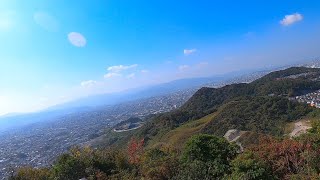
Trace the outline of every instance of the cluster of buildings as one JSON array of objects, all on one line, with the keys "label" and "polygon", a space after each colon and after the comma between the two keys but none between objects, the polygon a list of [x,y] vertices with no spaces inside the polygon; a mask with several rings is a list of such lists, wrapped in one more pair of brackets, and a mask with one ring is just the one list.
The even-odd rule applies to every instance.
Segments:
[{"label": "cluster of buildings", "polygon": [[309,104],[311,106],[318,108],[320,108],[320,90],[317,91],[303,95],[294,97],[292,100],[295,100],[299,102]]},{"label": "cluster of buildings", "polygon": [[1,147],[0,148],[0,179],[5,177],[10,169],[11,168],[15,168],[19,166],[25,166],[42,167],[49,166],[56,158],[56,157],[65,152],[72,147],[83,142],[87,141],[92,134],[103,134],[103,129],[111,123],[107,121],[100,121],[92,119],[90,120],[82,117],[74,118],[72,116],[69,116],[58,119],[53,122],[35,124],[13,132],[0,136]]}]

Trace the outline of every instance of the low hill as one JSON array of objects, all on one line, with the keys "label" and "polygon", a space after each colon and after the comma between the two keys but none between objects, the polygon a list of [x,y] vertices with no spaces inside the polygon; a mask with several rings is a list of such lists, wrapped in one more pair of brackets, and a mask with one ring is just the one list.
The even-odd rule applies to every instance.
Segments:
[{"label": "low hill", "polygon": [[284,70],[273,72],[249,84],[234,84],[225,86],[221,88],[202,88],[196,92],[190,100],[178,110],[162,115],[152,120],[148,126],[147,124],[140,134],[147,137],[155,135],[159,132],[164,131],[167,129],[172,129],[182,124],[191,120],[195,120],[205,116],[214,112],[223,104],[227,103],[232,99],[243,96],[270,96],[270,95],[286,97],[300,94],[307,91],[312,91],[320,89],[320,81],[316,78],[320,76],[320,69],[300,67],[295,67]]},{"label": "low hill", "polygon": [[287,125],[287,124],[304,116],[314,109],[304,104],[289,101],[288,99],[281,97],[270,97],[266,96],[264,97],[260,96],[258,97],[246,96],[244,97],[236,98],[220,107],[216,112],[199,119],[188,122],[162,135],[155,136],[149,143],[149,147],[156,147],[164,144],[173,146],[179,148],[183,148],[184,143],[193,135],[201,133],[211,134],[215,135],[222,136],[230,129],[237,129],[242,131],[246,131],[257,134],[267,134],[275,136],[282,136]]},{"label": "low hill", "polygon": [[285,96],[295,96],[305,94],[320,89],[320,69],[318,68],[294,67],[287,69],[273,72],[249,84],[254,88],[255,94],[260,95],[266,95],[271,94]]}]

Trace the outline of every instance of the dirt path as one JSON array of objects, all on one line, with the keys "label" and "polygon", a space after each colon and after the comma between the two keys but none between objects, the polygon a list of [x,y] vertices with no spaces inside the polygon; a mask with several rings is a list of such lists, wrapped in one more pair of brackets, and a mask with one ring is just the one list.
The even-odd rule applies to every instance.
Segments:
[{"label": "dirt path", "polygon": [[307,130],[311,128],[311,126],[304,122],[300,121],[295,123],[293,131],[289,134],[291,138],[294,137],[296,137],[307,132]]}]

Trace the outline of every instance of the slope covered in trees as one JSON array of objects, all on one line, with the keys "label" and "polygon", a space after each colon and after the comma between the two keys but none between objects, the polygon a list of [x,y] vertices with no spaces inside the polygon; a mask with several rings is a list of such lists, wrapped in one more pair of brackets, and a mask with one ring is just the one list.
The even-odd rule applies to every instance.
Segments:
[{"label": "slope covered in trees", "polygon": [[13,180],[27,180],[35,179],[52,180],[56,179],[61,180],[77,180],[83,178],[91,180],[121,179],[136,180],[141,179],[162,180],[171,179],[175,180],[190,179],[211,179],[236,180],[240,179],[251,180],[290,179],[319,179],[320,167],[320,150],[319,152],[320,140],[319,123],[314,123],[311,131],[298,139],[286,139],[282,140],[271,138],[261,139],[258,144],[246,149],[244,152],[240,152],[239,148],[236,144],[227,142],[224,138],[205,134],[199,134],[189,138],[181,152],[172,147],[164,147],[147,149],[143,147],[144,140],[131,139],[126,149],[111,150],[113,149],[94,150],[90,148],[74,148],[69,152],[60,156],[54,164],[49,168],[42,168],[38,169],[28,167],[15,170],[8,179]]},{"label": "slope covered in trees", "polygon": [[284,128],[287,123],[291,122],[300,118],[306,115],[314,109],[306,105],[295,102],[289,101],[288,99],[281,97],[260,97],[262,96],[254,97],[248,97],[248,96],[235,99],[222,106],[221,109],[213,119],[204,127],[202,132],[222,136],[230,129],[236,129],[244,131],[251,131],[279,136],[283,134]]}]

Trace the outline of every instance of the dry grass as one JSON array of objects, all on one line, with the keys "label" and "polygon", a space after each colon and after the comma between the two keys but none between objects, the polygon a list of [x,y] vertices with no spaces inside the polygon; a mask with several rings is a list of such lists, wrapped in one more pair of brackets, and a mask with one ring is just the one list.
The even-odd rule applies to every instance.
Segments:
[{"label": "dry grass", "polygon": [[172,146],[173,146],[179,149],[183,148],[184,145],[187,140],[192,136],[201,132],[202,128],[206,126],[205,125],[213,119],[216,113],[215,113],[208,115],[198,120],[192,121],[185,124],[173,130],[172,130],[159,139],[160,140],[156,143],[152,145],[152,147],[156,147],[160,145],[166,144]]}]

